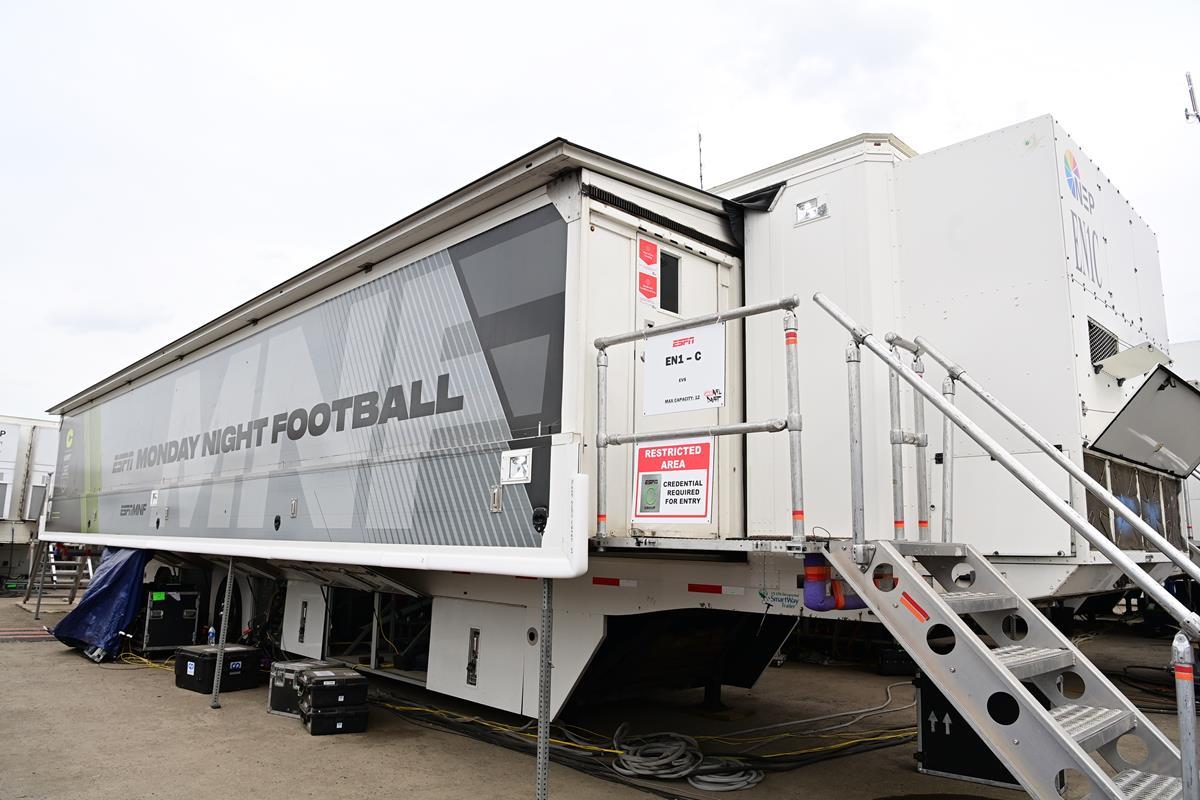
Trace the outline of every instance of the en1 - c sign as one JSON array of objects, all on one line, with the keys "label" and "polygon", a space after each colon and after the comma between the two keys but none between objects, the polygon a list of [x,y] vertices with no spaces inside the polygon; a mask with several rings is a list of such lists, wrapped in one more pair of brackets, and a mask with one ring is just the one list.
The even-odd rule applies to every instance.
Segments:
[{"label": "en1 - c sign", "polygon": [[635,480],[632,519],[634,523],[711,524],[712,512],[714,441],[712,437],[675,440],[637,446],[635,453]]},{"label": "en1 - c sign", "polygon": [[648,339],[645,344],[643,386],[643,414],[648,415],[722,407],[725,402],[725,323],[717,323]]}]

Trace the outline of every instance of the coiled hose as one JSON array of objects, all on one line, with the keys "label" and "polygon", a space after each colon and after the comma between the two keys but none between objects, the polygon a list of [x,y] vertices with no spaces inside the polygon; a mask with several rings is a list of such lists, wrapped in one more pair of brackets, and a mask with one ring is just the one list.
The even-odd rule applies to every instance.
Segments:
[{"label": "coiled hose", "polygon": [[738,760],[731,758],[705,757],[695,739],[674,732],[660,732],[625,738],[629,726],[626,722],[615,731],[613,738],[613,748],[622,752],[612,763],[613,770],[626,777],[644,777],[660,779],[686,779],[694,788],[714,792],[733,791],[750,788],[764,779],[764,771],[748,768]]}]

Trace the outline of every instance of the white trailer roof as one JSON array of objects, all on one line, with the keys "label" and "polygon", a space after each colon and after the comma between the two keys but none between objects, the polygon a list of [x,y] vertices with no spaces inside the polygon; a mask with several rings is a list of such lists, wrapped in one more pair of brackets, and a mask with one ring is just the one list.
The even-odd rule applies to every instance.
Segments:
[{"label": "white trailer roof", "polygon": [[[583,168],[610,177],[704,212],[726,217],[731,202],[716,195],[618,160],[558,137],[313,266],[91,386],[48,409],[50,414],[64,414],[98,399],[221,338],[251,325],[368,267],[446,231],[463,222],[552,181],[565,172]],[[735,234],[729,229],[724,236],[730,246],[738,247]]]}]

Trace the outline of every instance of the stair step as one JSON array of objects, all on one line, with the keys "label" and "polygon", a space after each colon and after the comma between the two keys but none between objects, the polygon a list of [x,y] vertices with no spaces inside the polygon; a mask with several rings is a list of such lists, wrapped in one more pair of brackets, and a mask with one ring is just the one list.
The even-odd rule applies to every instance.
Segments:
[{"label": "stair step", "polygon": [[967,554],[967,546],[960,543],[927,542],[915,541],[899,541],[892,543],[896,550],[906,556],[918,558],[923,557],[961,557]]},{"label": "stair step", "polygon": [[1075,665],[1075,660],[1071,651],[1057,648],[1041,648],[1016,645],[1009,645],[993,649],[991,654],[1018,679],[1024,679],[1066,668]]},{"label": "stair step", "polygon": [[1112,741],[1132,729],[1134,722],[1133,716],[1129,710],[1085,706],[1073,704],[1066,704],[1050,709],[1050,714],[1066,733],[1070,736],[1086,751],[1092,751]]},{"label": "stair step", "polygon": [[963,591],[946,593],[941,596],[942,600],[955,612],[960,615],[1003,610],[1010,610],[1018,608],[1019,604],[1017,598],[1012,595],[994,593]]},{"label": "stair step", "polygon": [[1178,777],[1149,773],[1131,769],[1120,772],[1112,779],[1128,800],[1180,800],[1182,796],[1182,780]]}]

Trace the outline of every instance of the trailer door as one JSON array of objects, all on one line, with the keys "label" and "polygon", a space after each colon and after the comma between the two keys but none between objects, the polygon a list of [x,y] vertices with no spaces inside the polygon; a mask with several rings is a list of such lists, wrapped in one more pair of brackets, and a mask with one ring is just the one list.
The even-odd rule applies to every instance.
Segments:
[{"label": "trailer door", "polygon": [[[638,328],[654,327],[717,311],[728,306],[729,302],[727,268],[684,248],[640,237],[637,243],[639,262],[639,287],[635,320]],[[724,406],[714,402],[711,407],[694,410],[660,413],[647,413],[646,372],[664,367],[661,363],[646,361],[647,342],[639,342],[633,347],[635,362],[634,430],[638,432],[662,431],[716,425],[722,421]],[[711,523],[703,523],[635,521],[634,527],[648,534],[694,538],[718,537],[722,488],[716,476],[721,474],[721,460],[726,443],[714,442],[713,482]],[[643,291],[642,265],[657,256],[657,293]],[[629,458],[634,459],[633,472],[636,481],[638,448],[631,445]],[[656,339],[660,346],[686,337],[667,336]],[[725,335],[727,356],[732,356],[732,339]],[[724,363],[726,383],[736,377],[729,372],[729,363]],[[633,498],[638,503],[639,487],[635,486]],[[651,403],[651,410],[661,412],[662,408]]]}]

